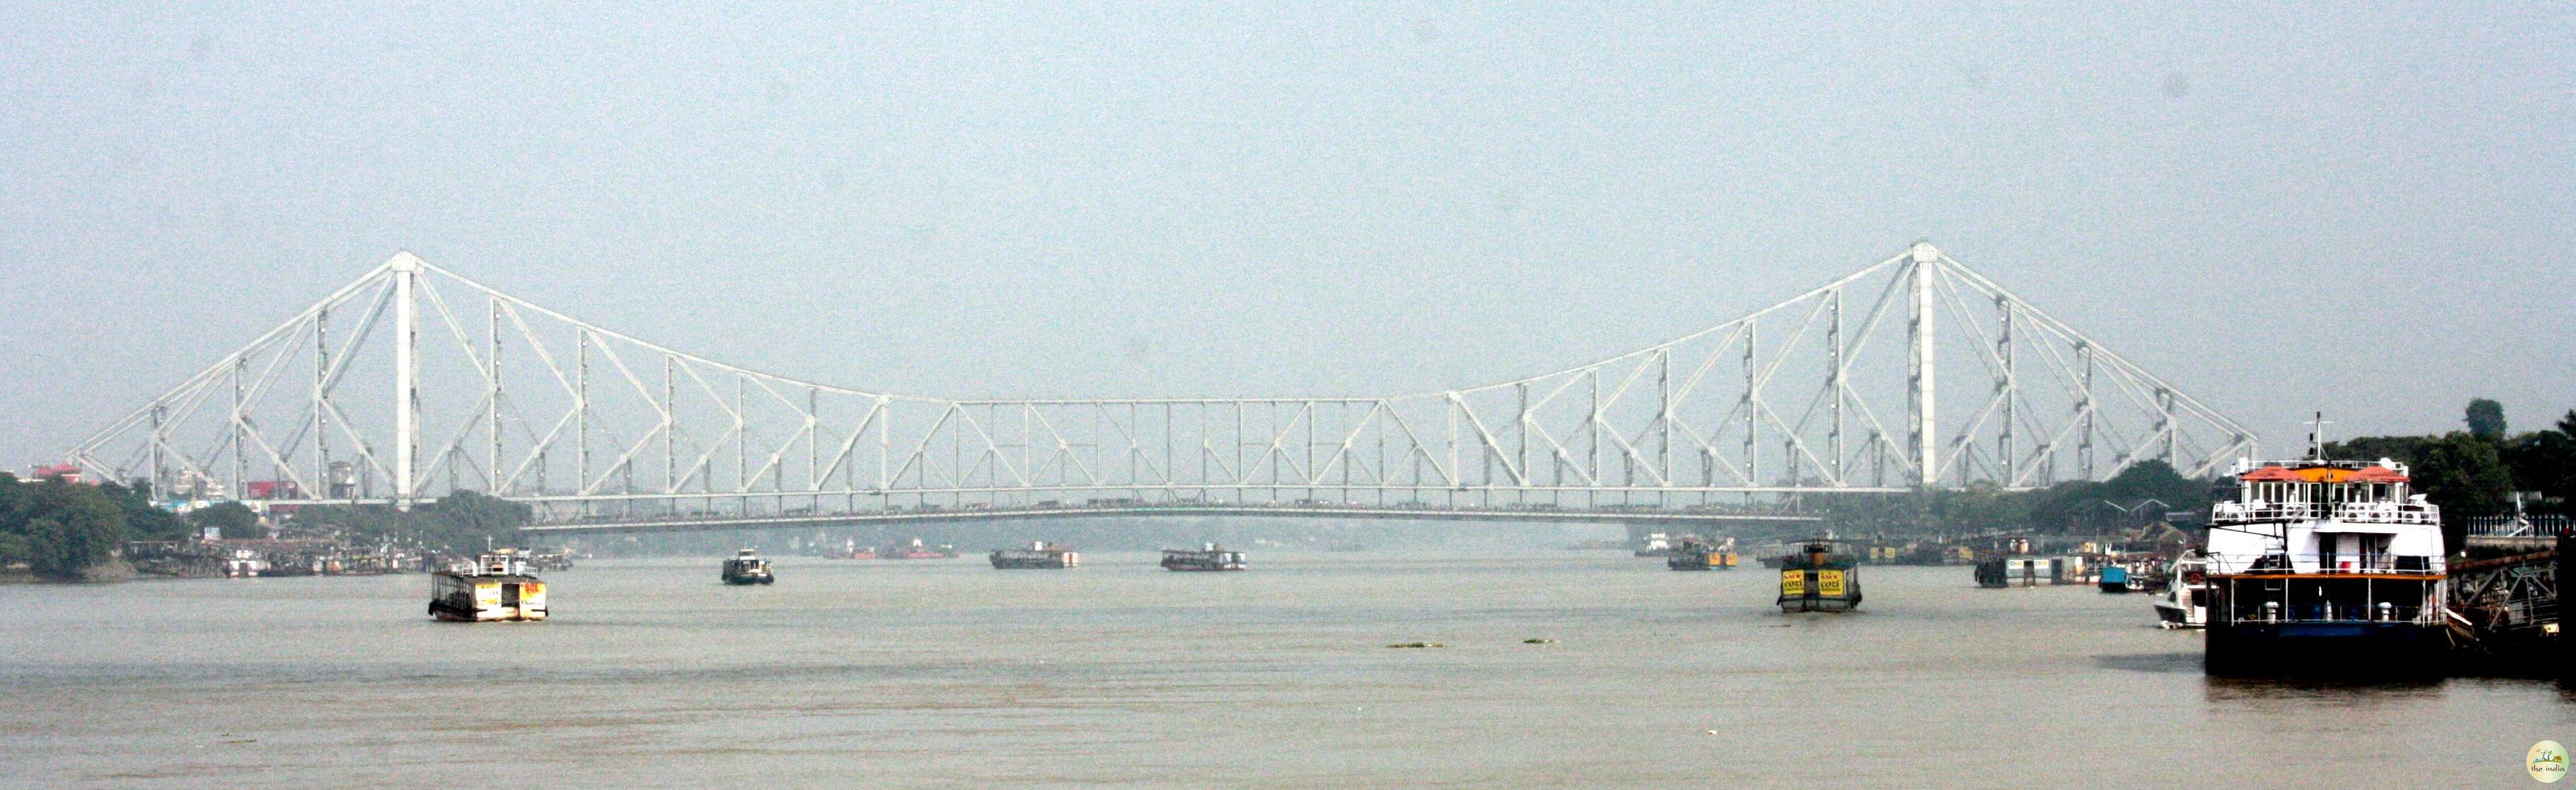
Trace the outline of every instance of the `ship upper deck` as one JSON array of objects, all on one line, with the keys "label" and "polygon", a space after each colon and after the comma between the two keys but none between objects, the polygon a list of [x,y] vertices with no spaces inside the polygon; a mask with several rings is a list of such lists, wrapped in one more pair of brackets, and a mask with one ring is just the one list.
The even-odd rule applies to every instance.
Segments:
[{"label": "ship upper deck", "polygon": [[2411,480],[2406,466],[2385,457],[2375,462],[2309,460],[2256,463],[2240,460],[2234,471],[2239,484],[2237,501],[2214,504],[2211,518],[2214,526],[2330,520],[2347,524],[2435,528],[2440,524],[2439,509],[2410,491]]}]

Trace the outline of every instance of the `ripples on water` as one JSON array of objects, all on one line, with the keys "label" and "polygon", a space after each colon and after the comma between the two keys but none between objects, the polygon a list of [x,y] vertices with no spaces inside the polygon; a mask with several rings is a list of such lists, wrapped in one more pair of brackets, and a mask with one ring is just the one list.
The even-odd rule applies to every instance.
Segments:
[{"label": "ripples on water", "polygon": [[912,562],[781,559],[777,586],[734,588],[716,582],[717,559],[598,562],[549,576],[555,620],[539,624],[441,624],[426,619],[424,577],[158,581],[104,587],[1,587],[0,785],[408,785],[514,776],[540,786],[1091,784],[1106,782],[1222,786],[1779,786],[1824,781],[1869,786],[2443,786],[2522,783],[2521,753],[2538,739],[2576,740],[2576,707],[2552,684],[2500,679],[2363,687],[2220,681],[2201,676],[2198,634],[2157,630],[2145,596],[2102,595],[2087,588],[1976,590],[1967,568],[1869,568],[1863,613],[1784,616],[1769,606],[1774,576],[1759,569],[1675,574],[1654,561],[1590,552],[1422,555],[1270,553],[1239,574],[1169,574],[1146,553],[1089,553],[1077,571],[992,571],[978,559]]}]

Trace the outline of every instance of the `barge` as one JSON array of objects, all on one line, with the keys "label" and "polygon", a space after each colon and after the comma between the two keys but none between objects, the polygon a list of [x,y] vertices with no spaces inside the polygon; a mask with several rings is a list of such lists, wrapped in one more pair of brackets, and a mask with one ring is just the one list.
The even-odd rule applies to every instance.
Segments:
[{"label": "barge", "polygon": [[1734,550],[1732,538],[1722,545],[1713,545],[1703,540],[1693,538],[1685,540],[1673,547],[1666,559],[1667,567],[1672,570],[1689,571],[1718,570],[1732,570],[1738,563],[1738,556]]},{"label": "barge", "polygon": [[1204,543],[1202,550],[1164,550],[1160,565],[1165,569],[1175,571],[1241,571],[1247,568],[1242,552],[1227,550],[1214,543]]},{"label": "barge", "polygon": [[1015,548],[999,549],[990,553],[989,559],[994,569],[1069,569],[1079,566],[1079,552],[1043,541],[1035,541],[1026,549]]},{"label": "barge", "polygon": [[919,559],[946,559],[955,558],[957,554],[953,546],[944,544],[934,547],[925,546],[921,538],[915,537],[904,544],[900,544],[877,554],[877,558],[910,560]]},{"label": "barge", "polygon": [[2213,676],[2430,678],[2447,672],[2446,557],[2438,507],[2412,491],[2407,466],[2387,458],[2374,462],[2324,460],[2321,442],[2312,435],[2309,459],[2258,464],[2240,459],[2235,468],[2237,501],[2214,504],[2208,544],[2206,672]]},{"label": "barge", "polygon": [[726,584],[733,585],[774,584],[774,576],[769,561],[759,556],[754,549],[746,548],[738,551],[737,555],[725,561],[720,577]]},{"label": "barge", "polygon": [[546,586],[542,580],[527,573],[525,556],[512,551],[504,550],[480,555],[473,564],[462,564],[431,574],[431,598],[427,607],[428,614],[442,621],[461,622],[515,621],[541,621],[547,619]]},{"label": "barge", "polygon": [[1858,562],[1847,543],[1826,536],[1801,542],[1797,551],[1780,557],[1780,592],[1776,601],[1783,612],[1848,612],[1856,610],[1863,600],[1857,570]]}]

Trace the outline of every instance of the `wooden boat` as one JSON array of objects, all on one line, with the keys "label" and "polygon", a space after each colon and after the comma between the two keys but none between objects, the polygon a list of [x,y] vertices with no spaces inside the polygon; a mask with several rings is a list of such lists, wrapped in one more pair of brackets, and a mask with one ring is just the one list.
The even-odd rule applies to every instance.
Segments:
[{"label": "wooden boat", "polygon": [[1863,600],[1858,575],[1858,562],[1846,543],[1825,536],[1803,541],[1796,552],[1783,556],[1780,562],[1780,593],[1776,601],[1784,612],[1849,612],[1855,610]]},{"label": "wooden boat", "polygon": [[775,582],[769,561],[759,556],[755,549],[745,548],[738,551],[737,555],[725,561],[720,578],[727,584],[736,585],[771,584]]}]

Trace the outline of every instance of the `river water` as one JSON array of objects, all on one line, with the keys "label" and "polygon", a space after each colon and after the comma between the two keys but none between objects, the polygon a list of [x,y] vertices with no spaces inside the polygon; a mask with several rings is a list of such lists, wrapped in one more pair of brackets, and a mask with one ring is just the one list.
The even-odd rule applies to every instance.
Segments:
[{"label": "river water", "polygon": [[2466,679],[2397,688],[2216,681],[2199,672],[2200,635],[2156,630],[2146,597],[2071,588],[1979,590],[1968,568],[1867,567],[1863,613],[1783,616],[1770,606],[1775,576],[1760,569],[1683,574],[1616,553],[1559,551],[1460,555],[1254,552],[1247,573],[1163,572],[1148,553],[1096,553],[1075,571],[992,571],[979,557],[915,562],[780,558],[775,587],[729,588],[716,581],[717,559],[598,561],[548,575],[554,620],[537,624],[447,624],[426,618],[424,576],[151,581],[109,586],[0,586],[0,786],[403,785],[500,781],[537,786],[891,786],[1140,784],[1194,786],[2280,786],[2529,786],[2520,760],[2535,740],[2576,741],[2576,699],[2548,682]]}]

